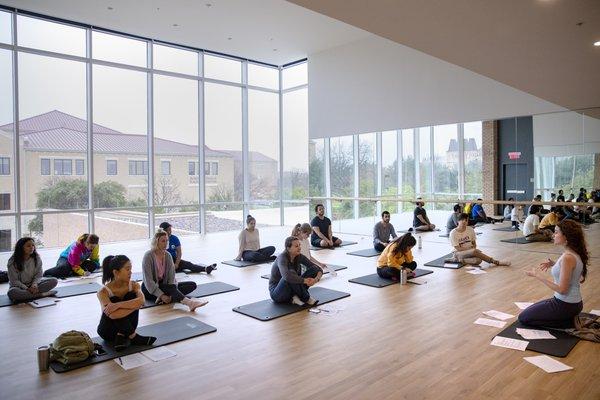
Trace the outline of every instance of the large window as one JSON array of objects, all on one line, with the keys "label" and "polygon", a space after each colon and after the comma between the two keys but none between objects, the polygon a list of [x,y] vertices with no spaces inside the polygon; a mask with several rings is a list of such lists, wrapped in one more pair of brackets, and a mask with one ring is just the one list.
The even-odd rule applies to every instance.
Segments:
[{"label": "large window", "polygon": [[198,67],[199,54],[196,52],[157,44],[153,44],[153,60],[155,69],[179,73],[191,75],[198,75],[199,70]]},{"label": "large window", "polygon": [[[459,159],[460,155],[458,143],[458,131],[456,124],[434,126],[434,149],[433,170],[434,180],[433,184],[434,196],[435,200],[445,200],[456,199],[458,192],[458,177]],[[452,204],[444,203],[439,203],[435,205],[435,209],[452,210]]]},{"label": "large window", "polygon": [[301,63],[284,69],[282,75],[283,81],[282,83],[283,89],[287,89],[298,86],[304,85],[308,83],[307,63]]},{"label": "large window", "polygon": [[[377,172],[376,168],[377,164],[376,145],[376,133],[358,134],[358,175],[359,191],[358,193],[360,197],[373,197],[377,195]],[[373,216],[375,213],[375,207],[376,203],[372,201],[364,201],[360,203],[359,212],[359,217]]]},{"label": "large window", "polygon": [[[353,136],[344,136],[330,139],[330,167],[331,195],[334,197],[354,197],[354,169]],[[333,208],[332,213],[334,219],[345,219],[352,218],[353,214],[353,201],[343,200],[332,203]]]},{"label": "large window", "polygon": [[[382,150],[381,169],[382,183],[381,194],[384,196],[388,195],[395,196],[398,194],[398,163],[397,161],[398,149],[397,145],[398,139],[397,131],[389,131],[381,133],[381,144]],[[392,213],[396,213],[398,209],[398,203],[395,201],[382,201],[382,210],[386,210]]]},{"label": "large window", "polygon": [[[416,180],[415,157],[415,137],[413,129],[406,129],[401,132],[402,147],[401,151],[402,159],[402,196],[405,198],[411,199],[416,197]],[[404,211],[412,210],[414,208],[412,204],[408,202],[403,202],[402,206]]]},{"label": "large window", "polygon": [[12,14],[6,12],[0,11],[0,42],[3,43],[10,44],[12,41]]},{"label": "large window", "polygon": [[237,83],[241,83],[241,62],[237,60],[205,54],[204,57],[204,75],[208,78],[229,81]]},{"label": "large window", "polygon": [[36,18],[20,15],[17,16],[18,36],[18,45],[37,49],[83,57],[86,57],[86,33],[85,29],[58,23],[46,21]]},{"label": "large window", "polygon": [[147,67],[147,45],[145,41],[123,37],[123,36],[94,31],[92,33],[92,57],[96,59],[143,67]]},{"label": "large window", "polygon": [[432,159],[431,154],[431,127],[423,127],[418,129],[419,138],[419,177],[418,177],[420,185],[419,195],[427,196],[427,194],[431,193],[431,176],[432,168],[431,163]]},{"label": "large window", "polygon": [[463,158],[464,156],[465,193],[475,196],[481,196],[483,189],[482,162],[482,121],[463,123],[464,139],[464,149]]}]

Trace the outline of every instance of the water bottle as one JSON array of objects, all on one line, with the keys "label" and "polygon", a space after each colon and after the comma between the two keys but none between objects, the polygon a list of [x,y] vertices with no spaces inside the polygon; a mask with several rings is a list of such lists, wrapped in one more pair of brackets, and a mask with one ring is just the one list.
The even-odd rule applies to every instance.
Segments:
[{"label": "water bottle", "polygon": [[422,238],[420,234],[418,237],[418,249],[422,249]]},{"label": "water bottle", "polygon": [[407,284],[407,280],[408,276],[407,270],[404,268],[403,267],[400,271],[400,284],[403,285]]}]

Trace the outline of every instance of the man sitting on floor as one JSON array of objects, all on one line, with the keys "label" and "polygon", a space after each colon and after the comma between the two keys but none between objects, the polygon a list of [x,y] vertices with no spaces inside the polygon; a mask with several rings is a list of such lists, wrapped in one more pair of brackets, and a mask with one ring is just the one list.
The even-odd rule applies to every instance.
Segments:
[{"label": "man sitting on floor", "polygon": [[193,273],[205,272],[210,275],[212,271],[216,269],[216,263],[209,265],[196,264],[182,259],[182,251],[180,241],[177,236],[172,234],[172,225],[165,221],[158,226],[168,234],[168,245],[167,249],[173,260],[176,272],[182,272],[187,269]]},{"label": "man sitting on floor", "polygon": [[332,235],[331,220],[327,217],[324,216],[324,206],[318,203],[315,207],[316,216],[311,221],[311,226],[313,227],[313,231],[311,235],[311,246],[327,248],[338,247],[342,244],[342,240]]},{"label": "man sitting on floor", "polygon": [[394,240],[397,236],[397,235],[393,226],[390,222],[391,216],[388,211],[383,211],[382,216],[382,221],[375,224],[373,231],[373,241],[374,249],[380,252],[382,252],[389,243],[390,239],[390,235]]},{"label": "man sitting on floor", "polygon": [[[472,207],[471,214],[471,218],[474,223],[490,223],[494,224],[496,222],[502,222],[504,219],[495,219],[487,216],[483,208],[482,204],[478,203],[474,203]],[[477,201],[482,201],[482,199],[478,197]]]},{"label": "man sitting on floor", "polygon": [[426,210],[424,208],[424,203],[421,197],[417,197],[416,207],[414,211],[413,228],[418,231],[432,231],[436,229],[435,225],[430,222],[427,216]]},{"label": "man sitting on floor", "polygon": [[552,241],[552,231],[548,229],[539,229],[540,221],[539,215],[541,206],[537,205],[531,205],[530,212],[523,225],[523,233],[526,238],[527,242],[548,242]]}]

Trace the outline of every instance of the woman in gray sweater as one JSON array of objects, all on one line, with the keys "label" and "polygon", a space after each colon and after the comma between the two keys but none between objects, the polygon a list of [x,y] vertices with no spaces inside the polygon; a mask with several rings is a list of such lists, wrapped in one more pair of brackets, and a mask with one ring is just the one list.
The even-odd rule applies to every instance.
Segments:
[{"label": "woman in gray sweater", "polygon": [[56,278],[43,278],[42,262],[35,248],[35,243],[33,239],[29,237],[24,237],[17,241],[12,257],[8,260],[7,267],[10,287],[7,294],[11,301],[15,302],[28,301],[41,297],[52,296],[56,294],[55,288],[58,282]]},{"label": "woman in gray sweater", "polygon": [[174,302],[180,302],[188,306],[191,312],[197,308],[206,305],[209,301],[186,297],[186,295],[194,291],[197,286],[195,282],[190,281],[177,283],[175,279],[175,268],[171,255],[166,251],[168,244],[168,234],[160,228],[155,234],[152,240],[151,249],[144,254],[142,263],[143,275],[142,291],[146,299],[154,301],[158,304],[168,304]]}]

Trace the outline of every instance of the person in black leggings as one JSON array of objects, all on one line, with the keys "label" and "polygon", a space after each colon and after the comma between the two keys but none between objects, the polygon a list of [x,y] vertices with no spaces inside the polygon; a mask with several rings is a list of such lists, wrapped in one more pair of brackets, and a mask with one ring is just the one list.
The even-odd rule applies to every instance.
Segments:
[{"label": "person in black leggings", "polygon": [[151,345],[156,341],[156,337],[143,336],[136,333],[139,310],[144,304],[144,297],[138,283],[131,280],[131,262],[124,254],[115,256],[109,256],[104,259],[102,264],[103,272],[102,280],[105,285],[97,294],[102,310],[101,318],[97,330],[98,334],[107,342],[113,343],[115,350],[122,351],[131,344],[138,345]]}]

